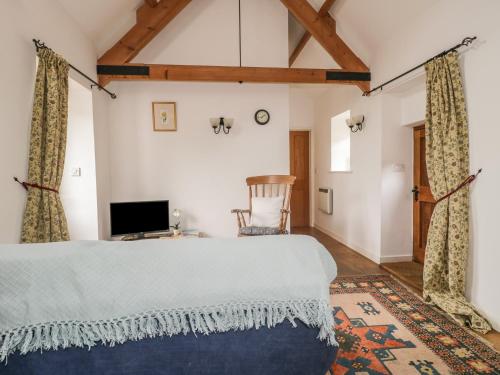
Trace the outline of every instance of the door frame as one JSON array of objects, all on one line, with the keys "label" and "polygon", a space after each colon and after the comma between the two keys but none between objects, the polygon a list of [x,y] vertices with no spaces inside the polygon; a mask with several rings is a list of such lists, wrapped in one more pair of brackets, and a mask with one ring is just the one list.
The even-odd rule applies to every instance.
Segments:
[{"label": "door frame", "polygon": [[[315,211],[314,209],[315,199],[314,189],[315,183],[315,173],[316,175],[315,166],[314,137],[314,133],[313,129],[309,128],[295,128],[289,129],[288,136],[290,138],[290,133],[296,131],[309,132],[309,226],[314,228],[315,219],[314,215]],[[290,169],[290,149],[288,152],[289,158],[288,165]],[[289,168],[289,173],[291,172]],[[293,195],[293,188],[292,193]],[[291,218],[290,221],[291,224]]]}]

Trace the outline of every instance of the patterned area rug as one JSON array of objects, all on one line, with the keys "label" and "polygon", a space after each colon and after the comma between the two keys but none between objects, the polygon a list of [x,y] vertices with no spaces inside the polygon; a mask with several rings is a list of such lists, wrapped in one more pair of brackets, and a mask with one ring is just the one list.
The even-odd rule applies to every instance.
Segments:
[{"label": "patterned area rug", "polygon": [[337,326],[336,333],[340,348],[336,363],[331,367],[330,374],[368,374],[372,375],[387,374],[500,374],[500,354],[438,311],[423,303],[421,299],[389,276],[377,275],[357,277],[338,277],[331,286],[330,291]]}]

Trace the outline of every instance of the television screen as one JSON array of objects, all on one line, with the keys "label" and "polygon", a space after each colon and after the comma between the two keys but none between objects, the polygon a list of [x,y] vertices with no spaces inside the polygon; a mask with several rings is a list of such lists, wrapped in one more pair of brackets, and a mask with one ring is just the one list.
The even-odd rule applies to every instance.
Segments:
[{"label": "television screen", "polygon": [[165,231],[169,230],[169,212],[168,201],[146,201],[142,202],[134,202],[110,203],[111,229],[111,236],[148,232]]}]

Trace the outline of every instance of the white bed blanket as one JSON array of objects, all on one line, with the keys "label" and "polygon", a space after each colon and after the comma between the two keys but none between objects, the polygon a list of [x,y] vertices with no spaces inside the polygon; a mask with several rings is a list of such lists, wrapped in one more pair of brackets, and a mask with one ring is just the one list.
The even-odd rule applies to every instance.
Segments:
[{"label": "white bed blanket", "polygon": [[312,327],[320,328],[319,338],[335,346],[334,324],[329,301],[329,285],[336,275],[336,265],[328,251],[312,237],[292,235],[288,236],[270,236],[224,239],[150,240],[128,242],[84,241],[22,245],[0,245],[0,361],[16,350],[25,353],[35,350],[64,348],[69,346],[90,347],[100,342],[110,345],[143,338],[192,332],[205,334],[273,326],[284,321],[298,319]]}]

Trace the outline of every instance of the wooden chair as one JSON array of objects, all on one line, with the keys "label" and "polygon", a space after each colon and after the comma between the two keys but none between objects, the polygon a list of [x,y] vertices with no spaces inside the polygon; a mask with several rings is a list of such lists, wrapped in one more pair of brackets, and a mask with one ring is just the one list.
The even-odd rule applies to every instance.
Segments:
[{"label": "wooden chair", "polygon": [[[249,209],[234,209],[230,212],[237,214],[238,229],[239,227],[238,236],[251,236],[260,235],[283,234],[287,233],[286,229],[288,217],[290,213],[289,209],[292,190],[296,177],[288,175],[269,175],[267,176],[260,176],[248,177],[246,181],[249,191]],[[267,227],[257,227],[248,225],[244,215],[247,214],[250,222],[252,211],[252,197],[279,197],[283,196],[283,203],[281,209],[281,214],[279,227],[275,228]]]}]

